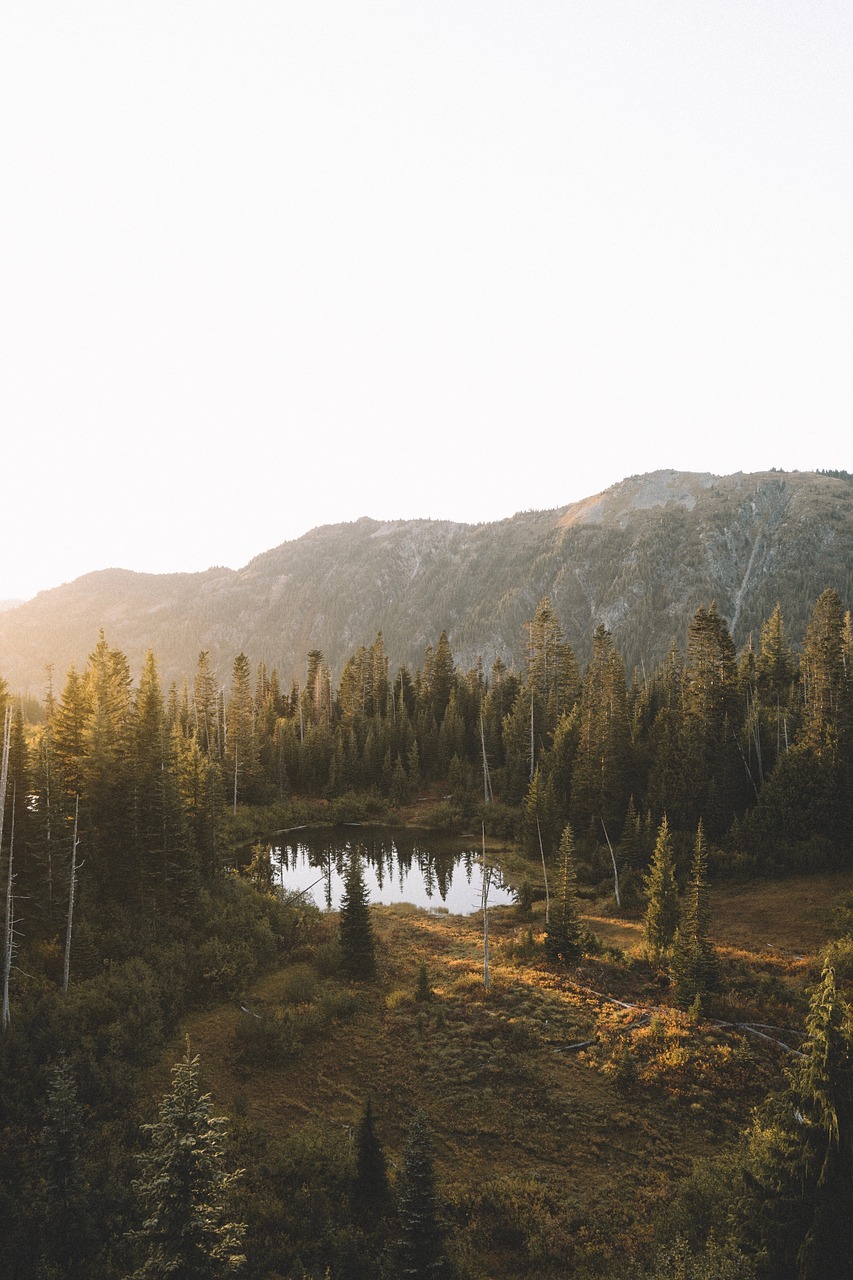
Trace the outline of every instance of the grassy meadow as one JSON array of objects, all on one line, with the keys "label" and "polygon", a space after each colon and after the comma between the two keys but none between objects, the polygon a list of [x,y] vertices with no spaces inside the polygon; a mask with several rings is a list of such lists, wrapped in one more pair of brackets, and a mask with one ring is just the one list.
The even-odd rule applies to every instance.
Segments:
[{"label": "grassy meadow", "polygon": [[835,902],[853,887],[850,873],[715,888],[712,935],[723,965],[723,986],[702,1016],[673,1007],[667,980],[644,959],[641,915],[602,901],[586,902],[586,921],[602,943],[601,953],[569,971],[546,964],[542,944],[545,902],[490,910],[490,987],[484,987],[482,917],[430,913],[404,905],[371,908],[380,964],[375,983],[342,981],[336,967],[336,914],[313,915],[301,955],[265,977],[241,1000],[193,1015],[151,1081],[152,1095],[167,1087],[169,1069],[188,1034],[218,1108],[272,1150],[293,1143],[319,1146],[326,1162],[345,1161],[353,1130],[368,1095],[394,1179],[413,1110],[423,1108],[431,1130],[452,1255],[462,1275],[470,1277],[536,1276],[625,1274],[651,1256],[657,1223],[696,1158],[719,1153],[738,1136],[756,1103],[777,1083],[802,1030],[808,984],[817,977]]}]

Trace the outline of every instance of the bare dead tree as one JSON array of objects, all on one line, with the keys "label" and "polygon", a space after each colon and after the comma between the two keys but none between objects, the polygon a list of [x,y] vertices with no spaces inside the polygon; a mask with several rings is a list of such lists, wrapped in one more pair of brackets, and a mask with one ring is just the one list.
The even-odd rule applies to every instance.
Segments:
[{"label": "bare dead tree", "polygon": [[485,835],[485,826],[483,821],[482,828],[482,850],[481,863],[482,881],[481,904],[483,915],[484,943],[484,986],[487,991],[490,986],[489,961],[489,934],[488,911],[488,899],[491,882],[492,868],[486,864]]},{"label": "bare dead tree", "polygon": [[[10,841],[7,878],[6,903],[4,916],[3,947],[4,992],[2,1024],[4,1029],[8,1023],[8,978],[11,967],[11,953],[13,945],[13,915],[12,896],[13,874],[13,849]],[[12,713],[11,706],[7,706],[5,714],[3,738],[2,761],[0,768],[0,851],[2,845],[10,750]]]},{"label": "bare dead tree", "polygon": [[484,802],[487,805],[493,801],[493,794],[486,750],[483,721],[482,713],[480,719],[480,728],[482,751],[482,755],[484,782]]},{"label": "bare dead tree", "polygon": [[546,897],[546,904],[545,923],[549,924],[550,904],[550,896],[545,858],[539,818],[537,813],[537,828],[542,865],[545,891]]},{"label": "bare dead tree", "polygon": [[75,797],[75,816],[72,843],[68,909],[64,956],[63,979],[63,991],[67,992],[69,982],[74,903],[76,890],[78,869],[77,859],[79,808],[79,792]]},{"label": "bare dead tree", "polygon": [[14,950],[14,935],[15,929],[13,887],[14,882],[13,863],[15,812],[15,789],[13,788],[10,840],[8,863],[4,925],[4,945],[2,995],[2,1026],[4,1031],[10,1021],[9,986]]},{"label": "bare dead tree", "polygon": [[602,816],[601,822],[605,837],[610,853],[612,862],[614,877],[614,889],[617,908],[621,908],[618,871],[614,851]]}]

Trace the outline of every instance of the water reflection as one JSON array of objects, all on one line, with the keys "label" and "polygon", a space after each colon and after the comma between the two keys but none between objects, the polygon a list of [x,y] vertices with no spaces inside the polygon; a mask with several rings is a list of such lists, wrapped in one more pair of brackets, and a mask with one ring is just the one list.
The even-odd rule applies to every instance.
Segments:
[{"label": "water reflection", "polygon": [[[365,882],[371,902],[387,904],[406,902],[430,909],[443,908],[454,914],[467,914],[480,909],[482,885],[479,850],[461,841],[408,830],[390,833],[386,830],[353,826],[318,830],[298,830],[277,835],[272,855],[285,891],[307,891],[317,904],[331,910],[339,908],[348,857],[354,848],[362,855]],[[488,904],[499,905],[514,901],[512,892],[503,885],[499,869],[493,871]]]}]

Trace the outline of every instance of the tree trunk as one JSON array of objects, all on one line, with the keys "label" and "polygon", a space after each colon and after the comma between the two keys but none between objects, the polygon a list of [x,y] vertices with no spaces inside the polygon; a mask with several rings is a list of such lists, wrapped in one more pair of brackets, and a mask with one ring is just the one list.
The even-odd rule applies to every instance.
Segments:
[{"label": "tree trunk", "polygon": [[614,885],[615,897],[617,908],[621,908],[618,872],[615,856],[603,818],[601,818],[602,826],[610,853],[612,861],[614,876]]},{"label": "tree trunk", "polygon": [[79,793],[75,798],[75,816],[71,856],[71,869],[69,891],[69,898],[64,957],[63,980],[63,991],[67,992],[69,982],[72,932],[74,903],[78,868],[76,858],[78,839]]},{"label": "tree trunk", "polygon": [[[4,1028],[8,1023],[8,983],[11,966],[12,936],[13,925],[12,916],[12,848],[10,843],[7,883],[6,906],[4,918],[3,948],[4,968],[2,1024]],[[2,850],[2,841],[4,822],[10,748],[12,712],[11,707],[7,706],[5,715],[3,741],[2,764],[0,768],[0,850]]]},{"label": "tree trunk", "polygon": [[539,818],[537,814],[537,828],[543,872],[544,883],[546,898],[546,909],[545,920],[546,926],[549,922],[550,908],[550,898],[547,873]]},{"label": "tree trunk", "polygon": [[12,815],[12,823],[8,861],[5,915],[5,940],[3,970],[2,1017],[2,1028],[6,1028],[10,1022],[9,986],[14,946],[13,868],[14,823],[15,817],[15,794],[13,789]]}]

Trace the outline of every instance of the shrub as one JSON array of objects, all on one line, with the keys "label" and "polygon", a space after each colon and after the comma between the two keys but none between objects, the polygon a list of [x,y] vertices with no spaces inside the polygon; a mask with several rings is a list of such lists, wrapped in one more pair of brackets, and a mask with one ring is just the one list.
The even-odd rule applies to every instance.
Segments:
[{"label": "shrub", "polygon": [[340,945],[337,938],[332,938],[314,948],[312,962],[317,972],[321,977],[334,978],[341,974],[343,965]]},{"label": "shrub", "polygon": [[317,972],[305,962],[291,967],[282,974],[280,989],[280,998],[284,1004],[307,1004],[312,1002],[316,997],[318,986]]},{"label": "shrub", "polygon": [[432,999],[434,994],[430,986],[429,981],[426,964],[422,963],[419,968],[417,983],[415,991],[415,999],[419,1001],[428,1001]]},{"label": "shrub", "polygon": [[436,831],[446,831],[454,834],[462,830],[463,823],[463,816],[460,810],[448,799],[432,807],[424,816],[423,824],[426,829]]}]

